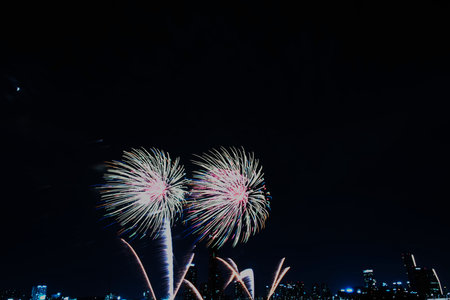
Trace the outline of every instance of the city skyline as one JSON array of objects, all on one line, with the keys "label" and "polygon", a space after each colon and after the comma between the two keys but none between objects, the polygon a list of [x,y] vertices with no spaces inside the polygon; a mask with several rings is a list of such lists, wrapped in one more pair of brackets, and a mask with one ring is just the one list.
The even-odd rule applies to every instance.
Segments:
[{"label": "city skyline", "polygon": [[[272,196],[266,227],[243,244],[223,246],[218,256],[232,258],[241,270],[253,268],[258,293],[272,280],[274,269],[284,256],[290,269],[284,281],[303,280],[309,288],[317,281],[324,282],[334,291],[362,282],[362,270],[373,270],[378,282],[407,281],[400,253],[415,253],[418,265],[434,267],[442,284],[450,282],[450,258],[447,253],[449,227],[445,205],[450,196],[447,187],[450,168],[447,109],[450,60],[446,39],[450,4],[426,3],[421,4],[332,2],[328,3],[298,3],[300,8],[286,2],[240,1],[159,2],[147,7],[137,1],[82,1],[72,5],[51,0],[24,5],[20,0],[5,4],[5,18],[1,18],[4,54],[0,58],[0,127],[4,144],[0,149],[2,161],[2,246],[0,250],[0,289],[43,284],[71,295],[102,295],[114,288],[131,297],[138,297],[145,284],[127,247],[118,239],[119,226],[104,218],[104,212],[97,208],[100,198],[97,187],[104,183],[105,162],[121,159],[123,151],[141,147],[161,149],[182,160],[189,175],[197,169],[192,159],[213,148],[242,146],[257,157],[263,167],[265,183]],[[195,264],[200,266],[198,278],[205,278],[209,255],[204,241],[198,243],[183,223],[172,227],[175,271],[194,249]],[[146,238],[129,240],[143,262],[156,289],[163,290],[158,241]]]},{"label": "city skyline", "polygon": [[[441,283],[434,268],[419,266],[412,253],[401,253],[406,280],[398,280],[403,276],[397,276],[395,281],[382,280],[374,274],[377,270],[371,269],[361,270],[361,282],[343,286],[336,290],[329,289],[328,283],[318,280],[312,280],[310,286],[305,285],[305,279],[287,281],[283,280],[274,291],[273,299],[287,299],[285,293],[292,295],[301,295],[309,299],[315,295],[321,299],[326,299],[337,296],[345,299],[353,295],[383,292],[388,295],[397,289],[407,291],[414,297],[418,294],[430,298],[438,296],[443,297],[449,296],[446,284]],[[198,279],[198,264],[191,262],[185,278],[196,287],[205,299],[229,299],[230,295],[234,299],[249,299],[239,284],[235,279],[223,289],[226,277],[232,274],[225,268],[219,270],[215,252],[209,251],[208,265],[203,267],[208,269],[207,278]],[[60,289],[49,290],[53,293],[47,293],[47,285],[42,284],[31,287],[31,297],[27,297],[24,288],[1,289],[0,300],[72,300],[79,298],[92,299],[103,299],[103,295],[77,295],[65,296]],[[113,289],[105,292],[105,300],[153,299],[144,286],[140,296],[124,297],[124,293]],[[176,295],[176,299],[192,300],[197,298],[184,283],[180,293]],[[255,291],[254,299],[266,298],[271,284]],[[421,277],[422,270],[429,270],[432,277],[428,279]],[[220,291],[214,296],[210,290]],[[137,267],[135,272],[140,273]],[[417,275],[410,274],[415,271]]]}]

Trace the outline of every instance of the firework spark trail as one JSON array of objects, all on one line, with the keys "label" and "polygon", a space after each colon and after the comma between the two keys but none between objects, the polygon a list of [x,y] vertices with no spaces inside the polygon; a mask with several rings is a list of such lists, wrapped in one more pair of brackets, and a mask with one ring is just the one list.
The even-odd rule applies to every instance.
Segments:
[{"label": "firework spark trail", "polygon": [[157,300],[151,284],[144,267],[139,257],[135,251],[131,246],[131,245],[121,238],[120,240],[126,245],[127,245],[135,257],[139,265],[144,276],[148,287],[154,300]]},{"label": "firework spark trail", "polygon": [[267,300],[271,299],[270,298],[276,290],[276,289],[281,281],[282,279],[288,271],[289,271],[290,267],[288,267],[284,269],[283,270],[281,274],[276,282],[272,287],[271,291],[269,293]]},{"label": "firework spark trail", "polygon": [[221,248],[228,240],[232,240],[235,247],[238,242],[247,242],[249,238],[263,228],[268,217],[269,197],[265,190],[262,168],[253,153],[247,153],[242,149],[231,148],[228,150],[223,147],[219,150],[213,149],[208,153],[198,157],[200,161],[192,161],[202,169],[194,172],[194,180],[192,186],[192,198],[188,202],[187,220],[192,224],[192,232],[200,236],[200,240],[207,239],[207,246]]},{"label": "firework spark trail", "polygon": [[162,247],[164,260],[164,265],[166,285],[166,291],[167,299],[172,299],[174,291],[174,281],[173,260],[172,237],[171,233],[170,224],[170,220],[165,220],[164,222],[161,239],[162,243]]},{"label": "firework spark trail", "polygon": [[285,258],[283,258],[280,262],[278,266],[277,270],[275,274],[273,282],[269,293],[272,293],[272,290],[275,285],[277,280],[283,264],[285,260]]},{"label": "firework spark trail", "polygon": [[228,280],[227,281],[222,290],[225,290],[228,286],[233,280],[235,276],[233,273],[231,273]]},{"label": "firework spark trail", "polygon": [[221,258],[217,257],[216,258],[224,264],[233,274],[236,279],[241,285],[244,289],[247,294],[251,300],[253,300],[253,298],[251,294],[247,288],[239,273],[227,262]]},{"label": "firework spark trail", "polygon": [[[230,276],[223,288],[223,290],[225,290],[227,286],[231,283],[235,276],[233,272],[230,275]],[[237,273],[238,271],[239,273],[238,268],[236,264],[231,258],[227,258],[227,259],[230,264],[234,269]]]},{"label": "firework spark trail", "polygon": [[156,239],[166,220],[172,223],[177,215],[181,214],[183,207],[184,197],[187,192],[184,168],[179,162],[179,158],[172,160],[167,152],[152,148],[149,153],[146,149],[133,149],[129,152],[124,151],[123,161],[115,161],[107,163],[108,168],[105,174],[105,184],[99,187],[102,199],[100,207],[104,207],[107,211],[106,216],[115,218],[121,226],[121,234],[128,232],[130,238],[139,233],[144,237],[147,233]]},{"label": "firework spark trail", "polygon": [[283,258],[280,262],[276,272],[275,275],[274,280],[272,284],[271,288],[267,297],[267,300],[269,300],[271,296],[272,296],[282,279],[288,271],[289,271],[290,267],[285,268],[281,273],[280,275],[280,273],[282,266],[285,260],[285,258]]},{"label": "firework spark trail", "polygon": [[[184,168],[179,162],[179,158],[172,160],[167,152],[152,148],[149,153],[146,149],[133,149],[129,152],[124,151],[122,161],[115,161],[108,163],[108,168],[105,174],[105,184],[99,187],[102,198],[101,206],[107,210],[106,217],[114,217],[122,227],[119,233],[129,233],[129,238],[139,234],[143,237],[147,234],[155,238],[161,235],[162,249],[164,261],[167,298],[171,300],[174,296],[174,283],[173,260],[172,237],[170,228],[176,217],[182,213],[185,195],[187,194],[187,180],[185,176]],[[137,255],[128,243],[144,272],[145,271]],[[152,296],[156,300],[148,278],[145,273],[147,282],[152,292]]]},{"label": "firework spark trail", "polygon": [[282,279],[285,275],[290,269],[290,267],[288,267],[284,269],[283,270],[277,281],[275,286],[274,287],[273,291],[274,293],[276,289],[280,283]]},{"label": "firework spark trail", "polygon": [[236,263],[230,258],[227,258],[228,261],[230,265],[230,266],[236,271],[231,273],[229,278],[224,287],[223,290],[227,289],[226,288],[233,280],[237,275],[238,274],[240,279],[247,285],[249,286],[248,288],[250,293],[254,299],[254,274],[252,269],[246,269],[239,273],[238,267]]},{"label": "firework spark trail", "polygon": [[231,258],[227,258],[227,259],[229,263],[233,268],[236,272],[232,272],[223,288],[224,291],[231,282],[232,282],[236,275],[236,274],[240,274],[240,279],[247,285],[249,285],[249,290],[253,297],[254,297],[254,281],[253,270],[251,269],[246,269],[239,273],[239,270],[237,265]]},{"label": "firework spark trail", "polygon": [[185,279],[183,279],[183,282],[188,285],[190,289],[192,289],[197,297],[198,300],[203,300],[203,299],[200,293],[197,289],[189,280]]},{"label": "firework spark trail", "polygon": [[236,263],[230,258],[227,258],[228,261],[233,267],[236,271],[237,273],[238,271],[238,267]]},{"label": "firework spark trail", "polygon": [[249,287],[250,288],[248,288],[251,294],[253,299],[254,299],[254,284],[255,286],[254,277],[254,273],[252,269],[251,268],[243,270],[240,274],[241,278]]},{"label": "firework spark trail", "polygon": [[177,284],[175,290],[174,289],[172,300],[175,299],[176,296],[181,285],[181,284],[185,278],[186,275],[192,263],[194,257],[194,253],[192,253],[188,262],[186,265],[181,278]]}]

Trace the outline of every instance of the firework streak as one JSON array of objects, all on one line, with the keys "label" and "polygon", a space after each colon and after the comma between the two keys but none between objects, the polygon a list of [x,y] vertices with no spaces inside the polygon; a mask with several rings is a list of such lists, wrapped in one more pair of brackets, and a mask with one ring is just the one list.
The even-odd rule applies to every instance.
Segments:
[{"label": "firework streak", "polygon": [[244,282],[242,279],[241,274],[239,274],[237,270],[236,270],[227,262],[221,258],[217,257],[216,258],[220,261],[232,272],[233,276],[241,285],[249,297],[249,299],[253,299],[252,295],[249,291]]},{"label": "firework streak", "polygon": [[272,296],[282,279],[288,271],[289,271],[290,267],[284,268],[280,275],[280,273],[282,266],[285,260],[285,258],[283,258],[280,262],[274,277],[274,280],[268,294],[267,299],[268,300],[269,300],[271,296]]},{"label": "firework streak", "polygon": [[198,300],[203,300],[203,299],[200,293],[197,289],[189,280],[185,279],[183,279],[183,282],[189,286],[189,288],[193,290]]},{"label": "firework streak", "polygon": [[145,269],[139,257],[135,251],[128,242],[127,243],[124,239],[120,239],[131,251],[139,265],[144,276],[148,287],[154,300],[157,300],[151,284]]}]

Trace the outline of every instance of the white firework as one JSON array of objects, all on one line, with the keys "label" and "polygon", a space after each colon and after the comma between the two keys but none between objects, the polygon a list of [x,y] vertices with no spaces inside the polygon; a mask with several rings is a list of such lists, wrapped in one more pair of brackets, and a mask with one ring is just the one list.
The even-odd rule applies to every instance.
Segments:
[{"label": "white firework", "polygon": [[187,220],[191,222],[193,232],[200,235],[200,239],[208,239],[208,246],[221,248],[228,239],[233,240],[233,247],[239,242],[247,242],[249,238],[263,228],[268,217],[269,201],[264,182],[262,168],[253,153],[247,153],[242,149],[231,148],[227,149],[223,147],[219,150],[213,149],[209,153],[198,156],[201,160],[192,162],[202,168],[194,173],[194,179],[192,185],[191,198],[188,202]]},{"label": "white firework", "polygon": [[108,163],[108,168],[104,177],[106,183],[99,188],[102,195],[102,205],[107,211],[106,216],[115,218],[122,227],[120,233],[128,232],[130,237],[138,234],[156,236],[162,231],[164,223],[173,224],[174,219],[182,213],[185,195],[187,191],[184,167],[179,162],[179,158],[172,160],[167,152],[153,148],[148,151],[142,148],[124,152],[122,161],[115,161]]}]

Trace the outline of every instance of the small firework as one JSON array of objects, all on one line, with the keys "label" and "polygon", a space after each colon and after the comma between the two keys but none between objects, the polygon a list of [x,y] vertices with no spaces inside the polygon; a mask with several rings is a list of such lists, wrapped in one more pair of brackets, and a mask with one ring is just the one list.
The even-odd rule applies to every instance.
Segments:
[{"label": "small firework", "polygon": [[[156,297],[148,276],[146,271],[138,255],[130,244],[123,239],[120,239],[130,250],[134,256],[140,267],[145,279],[153,300],[157,300],[158,298]],[[170,291],[168,295],[169,296],[163,299],[174,300],[178,292],[182,282],[184,281],[189,268],[192,264],[192,262],[194,258],[194,254],[192,253],[185,266],[180,279],[177,283],[175,289]],[[170,272],[170,276],[174,277],[173,276],[173,272]],[[173,281],[173,277],[171,280]]]},{"label": "small firework", "polygon": [[276,290],[282,279],[285,275],[290,269],[290,267],[287,267],[283,269],[283,271],[281,271],[282,266],[283,266],[285,259],[284,257],[280,262],[276,272],[274,278],[272,285],[267,296],[267,300],[270,300],[271,297]]},{"label": "small firework", "polygon": [[172,224],[176,216],[182,212],[187,183],[183,166],[179,164],[179,159],[172,160],[168,153],[153,148],[149,152],[144,149],[133,149],[129,152],[124,151],[123,161],[115,161],[108,163],[108,169],[104,176],[106,183],[99,188],[102,195],[102,206],[106,208],[108,217],[114,217],[122,227],[121,233],[128,232],[130,237],[139,234],[157,237],[166,222]]},{"label": "small firework", "polygon": [[131,245],[123,239],[120,240],[131,250],[131,251],[139,265],[141,270],[143,274],[150,292],[153,298],[153,300],[157,300],[148,276],[146,271],[139,257]]},{"label": "small firework", "polygon": [[231,271],[229,278],[223,289],[224,291],[228,285],[236,278],[236,281],[241,284],[244,290],[250,297],[249,299],[254,299],[254,274],[252,269],[248,268],[239,273],[237,265],[231,258],[228,258],[228,263],[221,258],[217,257],[218,260],[223,262],[227,268]]},{"label": "small firework", "polygon": [[200,235],[200,239],[208,239],[207,246],[221,248],[229,239],[233,240],[233,247],[239,242],[247,242],[249,238],[263,228],[268,217],[269,204],[263,177],[262,168],[253,153],[247,153],[242,149],[232,148],[228,150],[223,147],[219,150],[213,150],[208,153],[197,157],[201,160],[192,162],[202,168],[194,173],[194,179],[192,185],[191,198],[188,202],[187,220],[192,223],[192,231]]},{"label": "small firework", "polygon": [[[234,265],[232,265],[220,257],[216,257],[216,259],[217,259],[223,263],[231,272],[232,273],[231,278],[231,280],[236,279],[238,283],[239,282],[241,286],[247,294],[250,300],[253,300],[253,296],[252,295],[245,284],[245,283],[243,280],[243,276],[238,271],[237,266],[236,266],[234,262],[232,264]],[[235,266],[237,267],[235,268],[234,268]],[[246,277],[249,275],[245,276]]]}]

